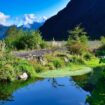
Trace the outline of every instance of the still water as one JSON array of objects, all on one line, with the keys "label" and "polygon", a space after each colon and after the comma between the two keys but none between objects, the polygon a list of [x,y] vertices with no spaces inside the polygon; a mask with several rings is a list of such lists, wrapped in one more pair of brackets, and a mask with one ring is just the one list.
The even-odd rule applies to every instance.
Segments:
[{"label": "still water", "polygon": [[80,85],[80,84],[83,80],[75,78],[73,78],[77,81],[74,81],[72,77],[68,77],[64,78],[55,78],[51,79],[47,78],[48,79],[42,79],[34,81],[30,81],[26,83],[24,82],[18,83],[20,82],[9,84],[1,85],[0,88],[0,105],[89,105],[86,101],[87,96],[91,95],[90,94],[89,91],[87,91],[78,85]]}]

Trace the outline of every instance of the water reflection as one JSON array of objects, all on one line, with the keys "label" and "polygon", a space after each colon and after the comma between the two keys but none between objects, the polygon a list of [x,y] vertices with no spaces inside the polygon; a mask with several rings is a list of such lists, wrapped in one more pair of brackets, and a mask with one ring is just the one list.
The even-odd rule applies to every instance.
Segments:
[{"label": "water reflection", "polygon": [[36,80],[32,80],[24,82],[18,82],[7,84],[1,84],[0,87],[0,98],[1,102],[0,103],[4,105],[21,105],[19,104],[26,105],[30,105],[28,104],[35,105],[44,105],[42,104],[49,105],[86,105],[86,96],[90,94],[87,92],[86,92],[73,81],[73,78],[69,77],[67,78],[58,78],[46,79]]},{"label": "water reflection", "polygon": [[40,79],[24,81],[18,82],[20,81],[18,81],[14,83],[4,83],[0,84],[0,105],[38,105],[44,105],[42,104],[49,105],[89,105],[105,105],[105,80],[103,79],[99,79],[96,83],[92,84],[94,82],[90,81],[90,75],[82,75],[84,76],[80,76],[64,78]]},{"label": "water reflection", "polygon": [[[9,101],[10,103],[10,101],[14,101],[14,98],[13,93],[17,90],[30,84],[31,83],[36,83],[34,82],[38,80],[36,79],[29,79],[31,80],[23,81],[16,81],[12,83],[10,83],[4,82],[0,83],[0,103],[2,103],[3,104]],[[0,104],[0,105],[1,105],[2,104]]]},{"label": "water reflection", "polygon": [[52,87],[56,88],[60,86],[66,86],[64,84],[60,84],[57,80],[56,78],[51,78],[47,80],[52,84]]},{"label": "water reflection", "polygon": [[105,105],[105,79],[104,78],[100,78],[102,79],[98,79],[100,80],[95,84],[94,89],[91,93],[91,95],[87,97],[87,102],[91,105]]}]

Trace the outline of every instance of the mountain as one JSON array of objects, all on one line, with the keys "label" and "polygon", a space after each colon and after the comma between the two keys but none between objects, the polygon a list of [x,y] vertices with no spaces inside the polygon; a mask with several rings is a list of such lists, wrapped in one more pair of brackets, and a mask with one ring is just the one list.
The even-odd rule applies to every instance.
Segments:
[{"label": "mountain", "polygon": [[41,33],[42,31],[43,38],[47,39],[48,40],[52,40],[53,38],[53,37],[57,40],[62,40],[67,39],[68,35],[68,30],[70,30],[74,28],[77,25],[81,24],[81,26],[85,28],[85,29],[88,33],[91,39],[96,39],[100,37],[101,35],[105,35],[105,0],[71,0],[66,7],[62,10],[56,15],[47,20],[44,25],[40,28]]},{"label": "mountain", "polygon": [[33,24],[29,24],[20,26],[19,28],[22,28],[24,30],[36,30],[40,28],[44,23],[45,22],[34,22]]},{"label": "mountain", "polygon": [[[35,22],[32,24],[23,25],[19,27],[17,27],[18,29],[29,30],[36,30],[40,28],[38,27],[40,27],[44,24],[44,20],[43,22]],[[10,26],[8,26],[0,25],[0,39],[4,38],[5,36],[6,31],[7,31]]]},{"label": "mountain", "polygon": [[5,38],[5,34],[8,28],[7,26],[0,25],[0,38],[1,40],[4,36]]}]

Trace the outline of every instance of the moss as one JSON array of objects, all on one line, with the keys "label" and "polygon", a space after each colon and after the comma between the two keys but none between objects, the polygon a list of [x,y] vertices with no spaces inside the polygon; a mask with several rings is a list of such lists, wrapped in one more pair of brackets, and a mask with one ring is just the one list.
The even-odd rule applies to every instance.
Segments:
[{"label": "moss", "polygon": [[40,77],[47,78],[61,77],[74,76],[86,74],[92,72],[92,69],[87,67],[80,67],[82,68],[74,71],[73,69],[70,68],[72,67],[64,67],[66,68],[58,69],[54,70],[41,73],[40,72],[38,76]]}]

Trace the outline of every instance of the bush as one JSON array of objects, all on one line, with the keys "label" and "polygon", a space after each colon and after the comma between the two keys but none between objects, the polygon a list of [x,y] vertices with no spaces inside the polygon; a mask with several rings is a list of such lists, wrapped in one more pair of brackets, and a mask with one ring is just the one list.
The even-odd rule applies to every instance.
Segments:
[{"label": "bush", "polygon": [[103,35],[100,40],[101,40],[102,45],[105,45],[105,37]]},{"label": "bush", "polygon": [[68,50],[69,50],[71,54],[81,55],[89,50],[85,47],[87,46],[85,46],[81,43],[79,42],[76,42],[72,43],[72,44],[68,46]]},{"label": "bush", "polygon": [[23,36],[17,41],[16,40],[15,46],[18,50],[23,49],[32,49],[45,48],[46,46],[46,44],[42,38],[40,32],[38,31],[34,32],[36,31],[32,31],[28,32],[25,32],[27,33]]},{"label": "bush", "polygon": [[29,78],[35,77],[36,73],[34,68],[33,65],[28,62],[28,61],[13,57],[13,55],[6,53],[2,53],[0,59],[0,80],[7,80],[12,81],[17,80],[18,76],[25,72],[27,72],[27,74],[31,77]]},{"label": "bush", "polygon": [[36,66],[35,64],[35,69],[36,73],[40,73],[44,71],[45,71],[45,67],[41,66],[43,65],[38,64]]},{"label": "bush", "polygon": [[29,78],[35,77],[36,74],[35,69],[33,66],[34,65],[31,65],[28,61],[24,60],[20,60],[17,62],[16,63],[14,66],[14,67],[16,70],[17,74],[20,74],[25,72],[31,77]]},{"label": "bush", "polygon": [[64,66],[64,62],[59,58],[55,58],[52,60],[54,67],[59,68]]},{"label": "bush", "polygon": [[0,51],[3,52],[6,50],[6,46],[5,41],[1,40],[0,41]]},{"label": "bush", "polygon": [[0,68],[0,80],[12,81],[16,80],[16,74],[14,69],[12,65],[6,64],[8,65],[4,65],[4,66]]},{"label": "bush", "polygon": [[73,43],[74,42],[80,42],[86,45],[88,43],[88,39],[87,35],[88,37],[87,32],[84,31],[84,28],[81,28],[80,25],[78,26],[76,26],[73,30],[69,31],[69,37],[67,43],[68,45]]},{"label": "bush", "polygon": [[72,59],[73,59],[73,63],[78,64],[85,64],[85,63],[83,58],[77,56],[73,56]]},{"label": "bush", "polygon": [[87,32],[83,31],[85,30],[79,26],[78,26],[73,29],[74,30],[69,31],[69,37],[67,43],[67,47],[69,51],[73,54],[77,54],[81,55],[82,53],[87,52],[88,41]]},{"label": "bush", "polygon": [[24,31],[20,29],[16,29],[18,28],[12,26],[7,32],[7,36],[5,40],[5,42],[7,46],[8,49],[14,49],[18,50],[29,49],[34,49],[43,48],[47,47],[47,45],[44,40],[43,40],[40,32],[38,31]]},{"label": "bush", "polygon": [[102,44],[95,52],[97,56],[105,56],[105,37],[103,35],[100,40]]},{"label": "bush", "polygon": [[85,60],[89,60],[94,56],[92,54],[88,53],[87,53],[83,55],[83,57]]},{"label": "bush", "polygon": [[99,56],[105,56],[105,45],[103,45],[95,51],[96,55]]},{"label": "bush", "polygon": [[50,70],[54,70],[55,68],[53,63],[51,62],[50,62],[46,65],[49,69]]}]

